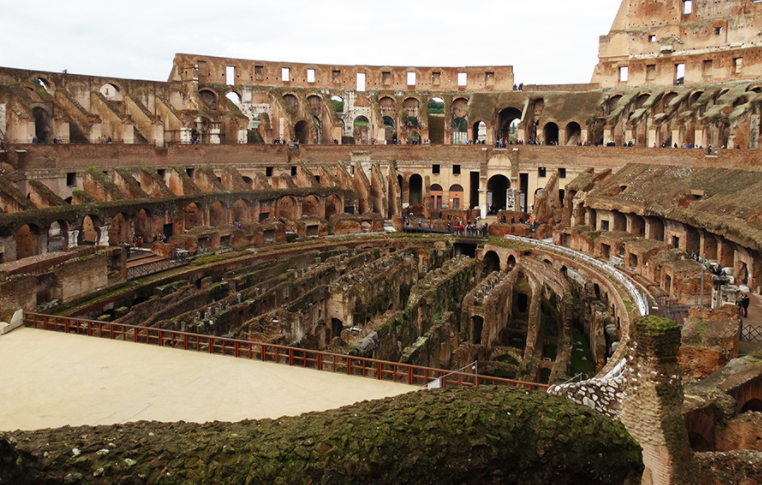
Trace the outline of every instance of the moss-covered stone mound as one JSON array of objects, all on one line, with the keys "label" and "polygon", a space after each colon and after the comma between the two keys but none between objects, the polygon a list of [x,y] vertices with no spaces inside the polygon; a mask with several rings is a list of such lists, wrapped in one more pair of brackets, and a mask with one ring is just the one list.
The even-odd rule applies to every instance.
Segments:
[{"label": "moss-covered stone mound", "polygon": [[[331,411],[270,420],[199,424],[142,422],[113,426],[82,427],[11,433],[0,447],[0,483],[27,484],[81,483],[86,484],[403,484],[621,484],[642,474],[641,450],[622,425],[568,400],[515,389],[482,387],[477,389],[447,389],[412,393],[394,398],[364,402]],[[7,448],[8,440],[15,441],[15,450]]]}]

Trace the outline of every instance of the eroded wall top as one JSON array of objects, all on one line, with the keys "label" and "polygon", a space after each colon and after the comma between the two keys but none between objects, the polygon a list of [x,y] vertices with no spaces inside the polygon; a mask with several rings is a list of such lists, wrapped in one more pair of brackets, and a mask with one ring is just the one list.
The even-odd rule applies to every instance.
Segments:
[{"label": "eroded wall top", "polygon": [[600,37],[599,58],[592,80],[604,87],[647,85],[674,85],[762,78],[762,64],[760,60],[762,41],[759,34],[762,29],[762,4],[751,0],[730,0],[719,2],[712,0],[623,0],[609,34]]},{"label": "eroded wall top", "polygon": [[291,63],[236,59],[189,54],[176,54],[169,81],[190,81],[197,77],[199,83],[216,83],[242,85],[251,85],[358,90],[358,75],[364,75],[364,90],[421,90],[444,91],[513,91],[513,66],[448,67],[424,67],[356,66]]}]

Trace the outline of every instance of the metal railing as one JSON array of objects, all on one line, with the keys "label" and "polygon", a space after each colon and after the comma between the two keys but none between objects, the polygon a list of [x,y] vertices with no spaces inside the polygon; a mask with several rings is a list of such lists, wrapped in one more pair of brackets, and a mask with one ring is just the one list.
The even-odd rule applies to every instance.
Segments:
[{"label": "metal railing", "polygon": [[747,325],[742,320],[741,325],[740,340],[748,342],[762,343],[762,327]]},{"label": "metal railing", "polygon": [[506,385],[545,390],[549,386],[541,384],[419,366],[395,362],[372,359],[279,345],[139,326],[25,312],[23,321],[26,326],[45,330],[153,345],[276,363],[406,384],[423,386],[434,380],[441,379],[441,387],[450,386]]}]

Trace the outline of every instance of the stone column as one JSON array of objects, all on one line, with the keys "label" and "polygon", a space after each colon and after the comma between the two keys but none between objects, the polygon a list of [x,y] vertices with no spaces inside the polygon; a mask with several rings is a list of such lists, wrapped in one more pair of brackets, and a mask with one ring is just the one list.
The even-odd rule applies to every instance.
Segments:
[{"label": "stone column", "polygon": [[642,485],[664,485],[691,484],[695,482],[696,475],[684,420],[682,414],[683,392],[677,355],[681,339],[680,327],[674,321],[654,316],[638,318],[631,326],[631,338],[624,373],[626,382],[622,405],[622,421],[631,435],[643,449],[644,474],[642,480]]},{"label": "stone column", "polygon": [[109,235],[108,233],[111,226],[110,224],[103,224],[99,229],[99,237],[97,245],[100,246],[109,246]]},{"label": "stone column", "polygon": [[68,233],[68,247],[70,248],[77,247],[78,245],[78,238],[80,231],[78,230],[70,230]]}]

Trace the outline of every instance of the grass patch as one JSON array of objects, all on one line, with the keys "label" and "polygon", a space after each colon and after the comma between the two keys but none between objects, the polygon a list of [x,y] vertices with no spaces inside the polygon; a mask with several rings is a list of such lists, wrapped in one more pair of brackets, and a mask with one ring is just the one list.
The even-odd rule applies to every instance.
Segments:
[{"label": "grass patch", "polygon": [[498,357],[497,356],[497,361],[511,364],[516,366],[520,366],[518,360],[511,355],[509,354],[505,354]]},{"label": "grass patch", "polygon": [[584,374],[589,378],[595,376],[595,364],[591,349],[590,351],[589,341],[582,332],[575,328],[573,331],[572,341],[573,345],[572,354],[572,369],[573,375]]},{"label": "grass patch", "polygon": [[555,344],[545,344],[543,347],[543,358],[549,358],[553,361],[557,360],[556,359],[557,353],[557,345]]}]

